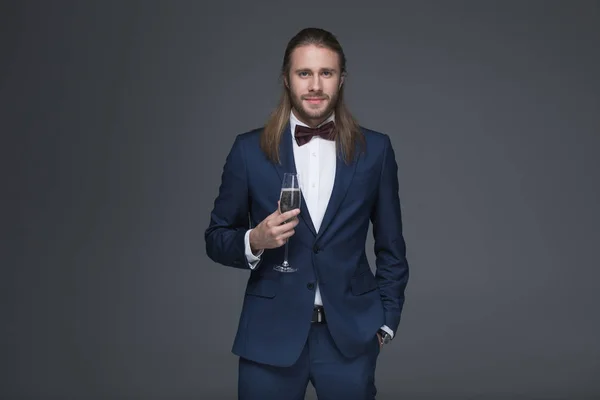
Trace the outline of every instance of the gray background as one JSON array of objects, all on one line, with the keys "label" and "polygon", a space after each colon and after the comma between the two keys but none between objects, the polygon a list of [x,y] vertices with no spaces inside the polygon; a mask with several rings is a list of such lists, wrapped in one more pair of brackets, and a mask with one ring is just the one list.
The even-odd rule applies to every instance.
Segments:
[{"label": "gray background", "polygon": [[203,238],[225,157],[236,134],[261,125],[279,97],[278,71],[286,42],[304,26],[321,26],[337,34],[349,58],[348,103],[363,125],[389,134],[396,149],[411,277],[398,338],[382,352],[376,377],[382,399],[583,399],[600,398],[600,314],[598,310],[599,181],[600,5],[598,1],[437,1],[378,3],[341,2],[273,4],[237,1],[206,5],[191,1],[63,2],[5,2],[1,4],[0,122],[3,174],[1,305],[0,391],[2,399],[148,399],[235,398],[238,360],[230,353],[247,273],[213,264],[205,255]]}]

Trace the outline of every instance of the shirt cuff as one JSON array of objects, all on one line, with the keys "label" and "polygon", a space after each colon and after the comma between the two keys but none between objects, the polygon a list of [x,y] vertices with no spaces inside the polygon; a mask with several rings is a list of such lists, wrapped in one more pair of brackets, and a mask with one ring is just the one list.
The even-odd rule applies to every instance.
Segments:
[{"label": "shirt cuff", "polygon": [[389,335],[390,333],[390,335],[393,340],[394,334],[394,332],[386,325],[385,325],[381,327],[381,329],[388,333]]},{"label": "shirt cuff", "polygon": [[251,229],[246,232],[246,233],[244,237],[245,247],[245,253],[247,261],[249,265],[250,269],[254,270],[258,265],[260,261],[260,256],[262,255],[263,251],[264,250],[259,250],[258,254],[256,255],[253,254],[250,245],[249,238],[250,232],[253,230]]}]

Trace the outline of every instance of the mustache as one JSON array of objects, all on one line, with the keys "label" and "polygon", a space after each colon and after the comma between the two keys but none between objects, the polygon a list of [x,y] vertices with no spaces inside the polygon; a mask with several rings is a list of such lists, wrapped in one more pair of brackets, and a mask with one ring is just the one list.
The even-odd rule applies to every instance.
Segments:
[{"label": "mustache", "polygon": [[304,100],[315,100],[319,99],[320,100],[324,100],[329,98],[330,97],[324,94],[314,95],[304,95],[300,97]]}]

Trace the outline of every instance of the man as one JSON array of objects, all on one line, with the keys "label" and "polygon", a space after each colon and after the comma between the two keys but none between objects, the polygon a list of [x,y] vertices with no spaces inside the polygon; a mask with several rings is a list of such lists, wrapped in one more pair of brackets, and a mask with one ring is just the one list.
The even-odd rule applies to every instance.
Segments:
[{"label": "man", "polygon": [[[334,35],[322,29],[306,28],[291,39],[284,54],[282,73],[284,88],[280,103],[264,127],[237,136],[224,166],[222,181],[205,235],[207,255],[217,263],[250,271],[237,333],[232,350],[239,358],[238,394],[240,399],[303,399],[308,382],[312,382],[319,399],[374,399],[376,392],[374,381],[376,361],[382,346],[394,337],[399,325],[409,273],[402,228],[395,155],[388,136],[359,126],[346,107],[343,96],[346,73],[346,57]],[[282,179],[285,172],[298,173],[302,189],[301,209],[279,213],[279,201]],[[365,243],[370,221],[373,225],[377,273],[372,273],[365,252]],[[283,260],[285,240],[288,240],[290,265],[298,271],[284,274],[273,268]]]}]

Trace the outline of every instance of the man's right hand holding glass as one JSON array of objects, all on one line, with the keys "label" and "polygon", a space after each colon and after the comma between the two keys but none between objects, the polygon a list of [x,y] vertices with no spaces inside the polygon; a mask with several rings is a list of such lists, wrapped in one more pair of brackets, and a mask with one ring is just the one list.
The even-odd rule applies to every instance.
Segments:
[{"label": "man's right hand holding glass", "polygon": [[249,235],[249,241],[252,252],[256,255],[266,249],[277,248],[283,246],[288,238],[294,235],[295,231],[294,229],[297,225],[299,221],[296,217],[300,212],[299,208],[284,213],[280,213],[279,208],[263,220],[256,227],[252,229]]}]

